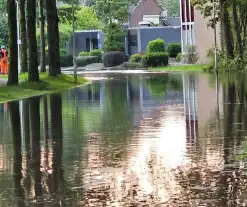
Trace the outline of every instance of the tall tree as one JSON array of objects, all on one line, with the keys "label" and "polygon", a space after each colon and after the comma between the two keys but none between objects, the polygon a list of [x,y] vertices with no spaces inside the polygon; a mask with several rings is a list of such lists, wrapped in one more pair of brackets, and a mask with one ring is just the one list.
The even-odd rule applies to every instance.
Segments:
[{"label": "tall tree", "polygon": [[56,4],[56,0],[46,0],[47,21],[48,45],[48,49],[49,69],[49,76],[56,76],[60,74],[61,74],[60,62],[59,45],[59,37],[58,22],[58,18]]},{"label": "tall tree", "polygon": [[27,24],[28,30],[27,28],[28,40],[28,59],[29,57],[28,64],[28,81],[38,82],[39,80],[38,64],[37,55],[37,48],[36,29],[36,2],[33,0],[27,0]]},{"label": "tall tree", "polygon": [[43,8],[44,8],[44,0],[40,0],[39,2],[39,6],[40,22],[40,70],[41,72],[45,72],[46,71],[46,67],[45,52],[45,20]]},{"label": "tall tree", "polygon": [[17,32],[16,13],[16,4],[15,0],[8,0],[7,4],[8,16],[8,21],[9,41],[9,65],[8,80],[7,85],[17,85],[18,83],[18,63],[17,65],[18,59],[17,40]]},{"label": "tall tree", "polygon": [[26,72],[28,71],[27,56],[27,38],[26,21],[26,15],[25,8],[26,0],[21,0],[19,1],[20,7],[19,6],[20,14],[20,27],[21,43],[20,52],[21,58],[21,72]]}]

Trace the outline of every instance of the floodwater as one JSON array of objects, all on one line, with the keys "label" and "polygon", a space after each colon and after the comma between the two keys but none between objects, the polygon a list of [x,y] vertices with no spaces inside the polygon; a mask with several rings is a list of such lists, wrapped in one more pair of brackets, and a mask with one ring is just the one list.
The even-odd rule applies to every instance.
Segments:
[{"label": "floodwater", "polygon": [[219,207],[234,206],[247,206],[247,177],[246,173],[247,143],[246,139],[247,131],[247,93],[244,74],[232,74],[217,78],[213,75],[208,75],[200,73],[173,73],[169,74],[107,74],[103,75],[91,74],[92,84],[62,93],[7,103],[0,105],[0,207],[22,206],[64,206],[79,206],[140,207],[145,206],[156,207],[163,206],[180,207],[215,206]]}]

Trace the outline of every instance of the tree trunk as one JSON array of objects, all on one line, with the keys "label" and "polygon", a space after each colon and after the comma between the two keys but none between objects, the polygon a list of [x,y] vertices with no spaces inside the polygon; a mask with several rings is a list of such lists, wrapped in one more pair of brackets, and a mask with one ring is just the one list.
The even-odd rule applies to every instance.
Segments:
[{"label": "tree trunk", "polygon": [[45,51],[45,19],[43,9],[44,4],[44,0],[40,0],[40,2],[39,6],[40,12],[39,11],[40,15],[40,71],[42,72],[46,72],[46,68]]},{"label": "tree trunk", "polygon": [[220,0],[220,5],[221,11],[220,13],[223,25],[224,37],[226,52],[227,58],[233,58],[234,56],[234,52],[233,41],[231,29],[229,15],[227,8],[227,4],[225,0]]},{"label": "tree trunk", "polygon": [[232,8],[233,22],[235,33],[237,41],[238,50],[240,58],[243,58],[243,48],[240,29],[238,18],[236,3],[236,0],[232,0]]},{"label": "tree trunk", "polygon": [[16,12],[16,4],[15,0],[8,0],[7,4],[8,16],[8,22],[9,42],[9,63],[8,80],[7,85],[17,85],[18,83],[18,59],[17,40],[17,31]]},{"label": "tree trunk", "polygon": [[29,57],[28,64],[28,81],[38,82],[39,80],[38,64],[37,55],[37,48],[36,29],[36,2],[32,0],[27,0],[27,14],[28,38],[28,48],[29,46],[28,54],[29,52],[28,59]]},{"label": "tree trunk", "polygon": [[21,67],[21,72],[26,72],[28,71],[27,56],[27,34],[26,25],[25,6],[26,0],[20,0],[20,27],[21,45],[20,49]]},{"label": "tree trunk", "polygon": [[46,0],[47,21],[48,43],[48,49],[49,69],[49,76],[56,76],[61,73],[60,62],[59,47],[59,43],[58,24],[58,19],[56,5],[56,0]]}]

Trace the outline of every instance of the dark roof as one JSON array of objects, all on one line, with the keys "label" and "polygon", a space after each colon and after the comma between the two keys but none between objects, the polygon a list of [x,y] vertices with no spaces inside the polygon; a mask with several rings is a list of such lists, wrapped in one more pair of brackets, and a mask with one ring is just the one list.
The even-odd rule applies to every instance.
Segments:
[{"label": "dark roof", "polygon": [[[129,9],[129,12],[131,13],[135,12],[134,11],[140,4],[143,0],[139,0],[135,5],[131,5]],[[162,2],[163,1],[158,0],[154,0],[160,8],[164,11],[166,10],[166,8]]]},{"label": "dark roof", "polygon": [[163,18],[163,22],[166,24],[168,25],[166,26],[180,26],[180,18],[178,17],[165,17],[167,18]]}]

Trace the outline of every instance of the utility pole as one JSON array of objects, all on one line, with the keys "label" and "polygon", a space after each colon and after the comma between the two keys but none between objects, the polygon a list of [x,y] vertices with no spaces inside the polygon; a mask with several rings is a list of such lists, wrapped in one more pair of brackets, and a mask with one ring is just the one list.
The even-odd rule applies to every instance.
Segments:
[{"label": "utility pole", "polygon": [[215,0],[213,0],[213,9],[214,17],[213,15],[214,21],[214,45],[215,53],[214,60],[215,64],[214,68],[215,66],[215,70],[218,74],[218,65],[217,60],[218,62],[217,53],[217,38],[216,23],[216,13]]},{"label": "utility pole", "polygon": [[74,79],[75,83],[77,83],[77,74],[76,59],[75,44],[75,15],[74,17],[75,13],[75,5],[74,0],[72,2],[72,24],[73,40],[73,63]]},{"label": "utility pole", "polygon": [[17,0],[15,1],[16,3],[16,14],[17,30],[17,37],[18,53],[18,73],[20,73],[20,43],[21,45],[20,37],[20,33],[19,18],[19,5]]}]

